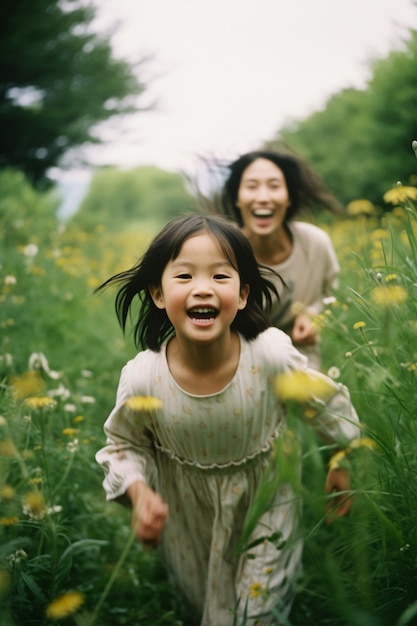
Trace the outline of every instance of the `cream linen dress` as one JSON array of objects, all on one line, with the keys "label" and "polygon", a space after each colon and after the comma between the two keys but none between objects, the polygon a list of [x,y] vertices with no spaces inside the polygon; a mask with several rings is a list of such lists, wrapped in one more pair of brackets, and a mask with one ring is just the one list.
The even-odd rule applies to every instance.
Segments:
[{"label": "cream linen dress", "polygon": [[[251,342],[240,336],[240,360],[233,380],[221,391],[207,396],[197,396],[181,390],[169,371],[164,344],[159,353],[148,350],[141,352],[122,369],[116,405],[105,424],[107,443],[95,456],[105,471],[104,487],[109,500],[121,497],[132,482],[140,478],[158,491],[169,506],[169,517],[158,550],[174,582],[188,600],[194,611],[193,626],[232,626],[233,612],[239,599],[239,624],[246,601],[251,625],[279,623],[271,615],[271,609],[276,606],[282,615],[288,615],[294,594],[294,583],[300,563],[302,546],[296,535],[299,506],[288,485],[281,486],[269,511],[261,517],[251,539],[280,531],[286,544],[282,550],[266,540],[250,551],[256,558],[250,559],[236,550],[247,512],[252,503],[274,442],[284,427],[284,407],[272,388],[276,375],[291,368],[304,369],[306,360],[292,345],[287,335],[278,329],[270,327]],[[314,423],[318,430],[330,440],[350,439],[358,435],[357,416],[345,387],[334,383],[335,395]],[[163,408],[152,412],[134,412],[123,405],[132,396],[155,396],[163,402]],[[269,593],[258,595],[249,592],[267,588]]]}]

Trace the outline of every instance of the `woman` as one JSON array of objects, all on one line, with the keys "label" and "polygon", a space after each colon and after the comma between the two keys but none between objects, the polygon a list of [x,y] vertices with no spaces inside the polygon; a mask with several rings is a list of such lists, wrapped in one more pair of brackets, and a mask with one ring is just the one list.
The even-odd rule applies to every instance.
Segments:
[{"label": "woman", "polygon": [[300,160],[292,156],[269,151],[257,151],[243,155],[228,166],[229,175],[224,185],[221,199],[223,212],[236,221],[250,242],[258,263],[271,268],[284,280],[284,286],[277,275],[275,279],[280,298],[275,300],[268,316],[272,324],[290,335],[294,344],[308,359],[310,368],[320,369],[320,342],[314,318],[323,308],[323,302],[338,285],[339,264],[331,241],[326,232],[312,224],[294,220],[304,208],[318,206],[340,213],[342,208],[326,189],[320,179]]}]

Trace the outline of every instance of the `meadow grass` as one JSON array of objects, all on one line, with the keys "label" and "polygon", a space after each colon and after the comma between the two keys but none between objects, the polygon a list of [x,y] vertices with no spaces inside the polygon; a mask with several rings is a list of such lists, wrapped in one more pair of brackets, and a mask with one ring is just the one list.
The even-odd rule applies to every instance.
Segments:
[{"label": "meadow grass", "polygon": [[[95,287],[105,278],[132,265],[154,233],[135,228],[121,234],[98,231],[90,235],[49,222],[45,230],[26,223],[23,215],[21,227],[6,231],[0,268],[0,623],[4,626],[71,624],[78,626],[187,625],[186,610],[153,553],[145,551],[131,536],[129,511],[118,504],[104,502],[102,471],[93,457],[104,442],[102,425],[112,407],[121,367],[134,353],[132,337],[122,338],[113,309],[113,293],[92,294]],[[342,268],[340,287],[315,321],[322,333],[324,369],[339,382],[348,386],[362,422],[362,440],[334,460],[334,450],[316,439],[308,423],[289,416],[288,432],[276,453],[285,460],[281,470],[293,479],[291,458],[302,452],[304,471],[299,488],[303,503],[304,570],[289,625],[317,624],[339,626],[406,626],[417,622],[416,538],[417,502],[417,211],[415,201],[406,197],[393,204],[393,210],[382,216],[357,215],[328,225]],[[354,500],[350,516],[327,524],[323,486],[329,460],[350,467]],[[260,504],[268,494],[259,492]],[[28,211],[35,200],[28,196]],[[7,201],[13,209],[11,190]]]}]

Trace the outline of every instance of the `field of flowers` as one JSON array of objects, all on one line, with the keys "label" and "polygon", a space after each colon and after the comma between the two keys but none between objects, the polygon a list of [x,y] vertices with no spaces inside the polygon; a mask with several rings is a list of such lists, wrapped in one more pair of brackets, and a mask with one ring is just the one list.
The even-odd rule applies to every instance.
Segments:
[{"label": "field of flowers", "polygon": [[[187,625],[184,608],[153,553],[145,551],[131,537],[129,512],[119,505],[104,502],[102,474],[93,457],[104,441],[102,424],[112,407],[121,366],[135,353],[131,336],[122,337],[113,309],[113,293],[92,294],[95,287],[108,276],[133,264],[154,232],[130,228],[115,234],[96,229],[94,235],[68,229],[54,218],[55,198],[35,192],[19,173],[0,173],[0,213],[4,227],[0,237],[0,619],[1,626],[23,626],[55,624],[83,626]],[[393,210],[383,215],[363,200],[351,204],[349,216],[327,225],[342,267],[340,287],[316,321],[322,331],[325,372],[349,387],[363,425],[363,437],[338,455],[315,440],[307,423],[289,419],[289,436],[283,450],[290,465],[292,432],[301,443],[304,465],[302,491],[304,506],[304,571],[294,609],[287,626],[325,625],[340,626],[405,626],[417,623],[417,188],[400,186],[387,192]],[[350,466],[355,501],[350,515],[327,525],[323,487],[327,464]]]}]

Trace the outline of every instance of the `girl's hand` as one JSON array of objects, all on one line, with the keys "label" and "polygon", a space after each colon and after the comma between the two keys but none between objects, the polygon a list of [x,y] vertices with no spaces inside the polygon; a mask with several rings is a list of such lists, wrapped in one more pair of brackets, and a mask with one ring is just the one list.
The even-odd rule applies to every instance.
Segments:
[{"label": "girl's hand", "polygon": [[351,489],[351,483],[349,473],[345,468],[336,468],[334,469],[329,469],[326,479],[325,486],[326,494],[333,494],[337,492],[343,492],[328,499],[326,508],[327,518],[327,523],[331,523],[335,517],[346,515],[350,510],[352,503],[352,496],[348,493]]},{"label": "girl's hand", "polygon": [[317,341],[317,330],[313,327],[311,319],[306,313],[301,313],[295,317],[294,322],[293,328],[291,333],[291,337],[294,343],[301,345],[314,345]]},{"label": "girl's hand", "polygon": [[128,487],[127,494],[131,501],[132,505],[132,527],[137,537],[146,547],[156,547],[160,541],[162,532],[168,516],[168,507],[159,494],[155,492],[142,481],[137,481]]}]

